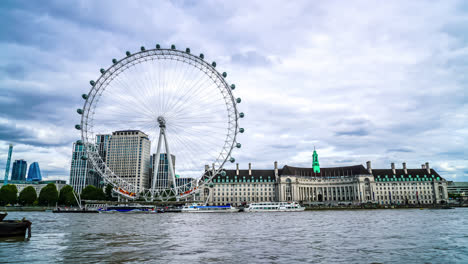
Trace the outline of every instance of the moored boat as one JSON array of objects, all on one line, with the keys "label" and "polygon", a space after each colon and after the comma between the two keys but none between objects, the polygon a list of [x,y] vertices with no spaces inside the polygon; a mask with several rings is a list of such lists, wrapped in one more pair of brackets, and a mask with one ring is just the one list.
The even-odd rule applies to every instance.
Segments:
[{"label": "moored boat", "polygon": [[196,213],[228,213],[239,212],[239,209],[230,205],[219,206],[215,206],[199,205],[195,203],[191,204],[188,204],[184,206],[181,210],[181,212]]},{"label": "moored boat", "polygon": [[259,203],[255,203],[249,204],[249,206],[243,210],[246,212],[285,212],[304,211],[306,207],[303,207],[299,204],[295,202],[261,202]]},{"label": "moored boat", "polygon": [[24,237],[26,234],[27,229],[28,231],[28,238],[31,237],[31,227],[32,223],[29,221],[24,219],[20,220],[3,220],[3,218],[7,216],[7,213],[0,213],[0,237]]},{"label": "moored boat", "polygon": [[134,205],[121,205],[117,206],[110,206],[103,208],[99,208],[97,211],[100,213],[150,213],[163,212],[161,211],[155,210],[154,206]]}]

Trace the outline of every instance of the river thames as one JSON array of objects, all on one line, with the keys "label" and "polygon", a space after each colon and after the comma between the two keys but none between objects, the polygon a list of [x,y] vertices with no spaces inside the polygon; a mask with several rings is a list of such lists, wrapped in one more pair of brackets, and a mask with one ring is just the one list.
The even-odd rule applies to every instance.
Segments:
[{"label": "river thames", "polygon": [[109,263],[310,263],[468,263],[468,207],[449,210],[436,210],[402,209],[398,210],[314,211],[283,213],[188,214],[179,213],[151,214],[58,214],[47,212],[10,212],[6,219],[18,219],[25,217],[33,222],[31,239],[27,241],[0,240],[0,263],[21,263],[32,262],[39,263],[86,263],[90,262]]}]

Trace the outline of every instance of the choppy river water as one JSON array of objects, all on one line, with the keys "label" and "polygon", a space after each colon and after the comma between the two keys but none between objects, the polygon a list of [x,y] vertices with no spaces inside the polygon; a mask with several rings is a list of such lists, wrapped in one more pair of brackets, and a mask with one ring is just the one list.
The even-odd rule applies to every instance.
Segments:
[{"label": "choppy river water", "polygon": [[58,214],[43,212],[10,212],[7,219],[18,219],[25,217],[33,222],[31,239],[27,241],[0,240],[0,262],[5,263],[90,263],[251,263],[468,263],[468,209],[458,208],[451,210],[429,210],[409,209],[393,210],[313,211],[285,213],[186,214],[180,213],[152,214]]}]

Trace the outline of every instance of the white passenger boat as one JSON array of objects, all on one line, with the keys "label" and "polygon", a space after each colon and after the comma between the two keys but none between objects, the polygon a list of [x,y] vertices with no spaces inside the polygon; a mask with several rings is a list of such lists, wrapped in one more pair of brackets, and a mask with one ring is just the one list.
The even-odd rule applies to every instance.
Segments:
[{"label": "white passenger boat", "polygon": [[230,206],[232,205],[219,206],[215,206],[199,205],[195,203],[191,204],[189,204],[184,206],[181,211],[182,212],[197,213],[226,213],[239,212],[240,209]]},{"label": "white passenger boat", "polygon": [[299,204],[295,202],[262,202],[258,203],[254,203],[248,205],[250,206],[248,207],[243,210],[246,212],[279,212],[300,211],[304,211],[306,207],[303,207]]}]

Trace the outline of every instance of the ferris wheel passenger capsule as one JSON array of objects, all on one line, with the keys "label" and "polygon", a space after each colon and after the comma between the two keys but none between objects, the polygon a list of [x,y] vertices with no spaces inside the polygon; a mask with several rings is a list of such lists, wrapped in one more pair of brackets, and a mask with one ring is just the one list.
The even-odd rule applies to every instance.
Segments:
[{"label": "ferris wheel passenger capsule", "polygon": [[245,115],[242,111],[240,114],[239,112],[239,117],[242,118],[244,118]]},{"label": "ferris wheel passenger capsule", "polygon": [[239,131],[240,133],[244,133],[245,129],[244,128],[240,128]]},{"label": "ferris wheel passenger capsule", "polygon": [[204,54],[202,53],[198,56],[202,59],[204,59]]},{"label": "ferris wheel passenger capsule", "polygon": [[101,74],[104,74],[105,73],[105,69],[101,68],[100,70]]},{"label": "ferris wheel passenger capsule", "polygon": [[117,59],[113,58],[115,59],[112,59],[113,64],[116,64],[117,63]]},{"label": "ferris wheel passenger capsule", "polygon": [[94,169],[90,169],[88,172],[92,174],[96,172]]},{"label": "ferris wheel passenger capsule", "polygon": [[177,49],[176,48],[176,47],[173,43],[171,46],[172,51],[173,50]]},{"label": "ferris wheel passenger capsule", "polygon": [[76,143],[78,145],[83,145],[83,144],[82,140],[77,140]]},{"label": "ferris wheel passenger capsule", "polygon": [[131,56],[131,52],[130,51],[126,51],[126,55],[127,57]]},{"label": "ferris wheel passenger capsule", "polygon": [[235,84],[231,84],[230,88],[232,89],[230,90],[234,90],[236,88]]},{"label": "ferris wheel passenger capsule", "polygon": [[81,115],[83,114],[83,110],[81,109],[77,109],[77,113]]},{"label": "ferris wheel passenger capsule", "polygon": [[239,143],[237,143],[236,146],[237,148],[241,148],[241,144]]},{"label": "ferris wheel passenger capsule", "polygon": [[216,62],[213,61],[212,64],[213,67],[216,67]]},{"label": "ferris wheel passenger capsule", "polygon": [[160,44],[156,44],[156,49],[160,49],[161,45],[160,47]]},{"label": "ferris wheel passenger capsule", "polygon": [[231,164],[232,163],[236,162],[235,161],[235,160],[232,156],[230,159]]},{"label": "ferris wheel passenger capsule", "polygon": [[143,46],[141,46],[140,49],[141,51],[145,51],[145,47]]},{"label": "ferris wheel passenger capsule", "polygon": [[77,124],[76,126],[75,124],[75,129],[80,130],[81,130],[81,126]]},{"label": "ferris wheel passenger capsule", "polygon": [[227,73],[225,72],[223,72],[222,75],[225,79],[227,77]]},{"label": "ferris wheel passenger capsule", "polygon": [[190,48],[186,48],[186,53],[190,54]]},{"label": "ferris wheel passenger capsule", "polygon": [[87,160],[88,159],[87,155],[82,155],[81,158],[83,160]]},{"label": "ferris wheel passenger capsule", "polygon": [[90,83],[90,85],[94,86],[95,85],[95,81],[92,80],[88,83]]},{"label": "ferris wheel passenger capsule", "polygon": [[237,103],[241,103],[241,98],[237,98],[236,101]]},{"label": "ferris wheel passenger capsule", "polygon": [[87,98],[88,100],[88,95],[86,94],[82,94],[82,98],[86,100]]}]

